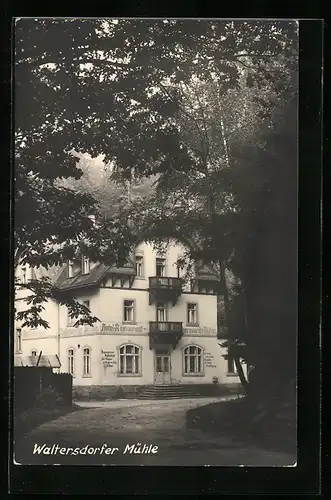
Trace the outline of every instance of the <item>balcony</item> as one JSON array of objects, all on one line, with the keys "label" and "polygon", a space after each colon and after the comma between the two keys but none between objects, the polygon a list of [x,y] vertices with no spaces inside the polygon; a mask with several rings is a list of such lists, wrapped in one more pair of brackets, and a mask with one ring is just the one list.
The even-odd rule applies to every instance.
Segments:
[{"label": "balcony", "polygon": [[149,323],[150,350],[151,349],[156,346],[167,345],[167,346],[171,345],[174,349],[175,348],[183,334],[182,322],[159,322],[155,321]]},{"label": "balcony", "polygon": [[171,301],[175,305],[179,296],[181,295],[182,291],[182,279],[175,277],[149,277],[149,305],[157,301]]},{"label": "balcony", "polygon": [[202,277],[198,276],[191,280],[191,291],[196,293],[215,294],[223,294],[223,289],[220,282],[217,278],[211,277]]}]

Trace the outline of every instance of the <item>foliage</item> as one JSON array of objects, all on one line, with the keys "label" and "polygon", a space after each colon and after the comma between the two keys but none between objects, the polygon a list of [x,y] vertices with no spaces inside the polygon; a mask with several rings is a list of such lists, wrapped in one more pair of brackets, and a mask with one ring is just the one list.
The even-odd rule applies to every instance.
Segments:
[{"label": "foliage", "polygon": [[73,299],[72,295],[68,292],[59,292],[54,284],[49,277],[44,277],[40,280],[30,280],[27,284],[18,283],[17,286],[21,291],[28,291],[29,293],[26,297],[24,302],[28,307],[21,311],[16,311],[16,319],[19,321],[22,328],[28,327],[33,328],[37,328],[40,326],[44,328],[49,328],[49,323],[42,317],[42,313],[45,309],[45,305],[50,299],[55,300],[63,305],[67,306],[70,312],[70,316],[77,321],[73,324],[76,326],[87,324],[92,325],[99,319],[91,315],[90,310],[83,304]]},{"label": "foliage", "polygon": [[[281,88],[267,81],[260,98],[258,85],[247,87],[243,84],[233,92],[238,98],[231,106],[231,90],[224,96],[218,92],[218,81],[211,77],[208,83],[194,79],[185,85],[167,86],[166,91],[177,104],[177,112],[173,119],[179,133],[177,140],[181,150],[186,152],[190,166],[188,173],[180,162],[171,164],[166,172],[160,170],[155,197],[144,203],[133,204],[129,207],[130,221],[137,219],[133,226],[139,225],[140,234],[150,238],[171,237],[193,243],[186,258],[200,259],[217,265],[228,296],[224,269],[232,270],[239,279],[240,294],[243,298],[242,304],[238,305],[238,296],[226,297],[226,315],[230,339],[222,345],[228,346],[237,359],[244,359],[249,365],[262,367],[262,383],[280,373],[276,366],[284,348],[287,354],[282,377],[292,376],[295,365],[295,325],[291,321],[289,307],[295,297],[283,293],[270,282],[267,287],[261,282],[263,273],[275,273],[273,259],[279,259],[270,247],[270,240],[279,240],[295,249],[295,238],[296,142],[296,79],[292,67],[280,59],[276,61],[276,66],[283,64],[283,84]],[[290,259],[282,258],[282,271],[278,273],[284,286],[292,275],[296,265],[291,251]],[[263,242],[267,241],[266,254],[262,257]],[[261,260],[252,267],[252,260],[258,255]],[[292,225],[292,236],[286,228],[290,220]],[[276,320],[277,315],[281,316],[282,326]],[[264,294],[263,308],[258,306]],[[284,306],[288,313],[282,317]],[[257,266],[264,270],[257,273]],[[260,238],[261,228],[265,235]],[[287,297],[287,305],[282,296]]]},{"label": "foliage", "polygon": [[[182,169],[188,170],[191,165],[185,150],[179,147],[177,126],[172,121],[178,109],[172,97],[165,93],[161,86],[168,82],[172,85],[191,82],[193,75],[205,81],[212,74],[217,74],[222,94],[238,86],[244,69],[248,84],[263,86],[265,78],[281,80],[283,71],[281,65],[269,64],[280,54],[290,65],[296,44],[296,23],[271,21],[235,21],[135,20],[49,19],[21,19],[16,22],[16,125],[19,137],[26,146],[24,155],[32,170],[58,176],[54,165],[60,165],[64,175],[76,177],[75,159],[68,154],[73,150],[95,156],[104,153],[106,161],[121,169],[121,177],[130,178],[133,172],[139,177],[167,171],[172,164],[180,162]],[[51,142],[44,140],[51,137]]]},{"label": "foliage", "polygon": [[55,408],[63,404],[63,397],[52,387],[46,387],[41,390],[38,394],[36,398],[35,405],[38,408]]},{"label": "foliage", "polygon": [[76,154],[79,159],[78,166],[82,171],[82,176],[78,181],[72,177],[58,181],[58,185],[66,187],[82,194],[90,195],[95,199],[98,213],[102,217],[106,220],[110,220],[119,215],[122,209],[133,201],[144,199],[154,193],[154,185],[156,178],[152,178],[136,180],[134,184],[126,181],[120,182],[115,182],[112,177],[113,171],[112,165],[104,163],[102,154],[98,158],[93,158],[87,154]]},{"label": "foliage", "polygon": [[208,404],[197,409],[188,410],[187,419],[189,426],[207,431],[218,435],[223,433],[232,440],[254,444],[258,444],[270,450],[276,450],[290,453],[295,456],[297,447],[296,438],[296,418],[295,389],[292,384],[288,384],[286,390],[276,396],[270,391],[269,396],[265,401],[258,403],[250,397],[238,398],[232,401]]},{"label": "foliage", "polygon": [[[269,21],[253,21],[118,20],[27,19],[16,22],[16,92],[17,162],[16,166],[18,246],[22,251],[21,257],[36,266],[62,262],[82,250],[94,260],[112,262],[121,260],[141,238],[175,237],[192,243],[187,257],[215,264],[225,285],[227,268],[240,278],[247,305],[247,336],[250,340],[249,356],[254,365],[264,360],[274,368],[289,329],[279,325],[267,330],[281,303],[279,286],[276,293],[273,289],[274,274],[266,288],[262,277],[272,265],[271,252],[258,263],[256,255],[257,234],[270,225],[277,228],[277,236],[286,244],[282,227],[285,212],[293,209],[291,198],[296,160],[292,142],[296,133],[295,116],[297,26],[295,22]],[[58,179],[79,178],[81,173],[77,168],[77,159],[71,152],[88,153],[93,157],[103,153],[105,163],[112,166],[111,179],[124,185],[152,177],[157,179],[156,189],[147,200],[109,197],[104,205],[112,204],[112,210],[100,217],[100,206],[90,200],[85,191],[79,192],[58,185]],[[262,322],[261,317],[261,297],[269,294],[269,300],[274,301],[273,313],[269,307]],[[242,334],[231,327],[231,342],[242,340]],[[231,297],[226,297],[227,321],[230,326]],[[287,351],[293,354],[293,331]],[[284,269],[291,270],[291,264],[283,258]],[[287,365],[294,361],[289,354]]]}]

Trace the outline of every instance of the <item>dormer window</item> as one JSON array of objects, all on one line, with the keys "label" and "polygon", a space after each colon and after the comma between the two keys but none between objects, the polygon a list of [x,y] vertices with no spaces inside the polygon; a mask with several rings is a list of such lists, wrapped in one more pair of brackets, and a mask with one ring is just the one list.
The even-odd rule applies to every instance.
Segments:
[{"label": "dormer window", "polygon": [[82,258],[82,274],[89,274],[90,272],[90,262],[88,257],[84,256]]},{"label": "dormer window", "polygon": [[70,261],[68,263],[68,278],[72,278],[73,276],[73,263],[74,262]]}]

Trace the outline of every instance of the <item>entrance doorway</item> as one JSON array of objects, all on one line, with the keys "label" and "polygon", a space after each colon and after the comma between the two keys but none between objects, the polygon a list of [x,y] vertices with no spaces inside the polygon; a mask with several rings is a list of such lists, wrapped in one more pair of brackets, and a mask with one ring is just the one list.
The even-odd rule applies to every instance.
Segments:
[{"label": "entrance doorway", "polygon": [[160,385],[167,384],[171,384],[171,371],[170,354],[162,352],[155,352],[155,383]]}]

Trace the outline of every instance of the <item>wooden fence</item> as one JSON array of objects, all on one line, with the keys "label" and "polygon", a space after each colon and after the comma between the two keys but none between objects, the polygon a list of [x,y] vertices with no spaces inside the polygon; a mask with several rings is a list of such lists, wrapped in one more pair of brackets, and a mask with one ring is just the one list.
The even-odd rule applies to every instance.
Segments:
[{"label": "wooden fence", "polygon": [[20,412],[37,405],[46,389],[48,394],[52,393],[58,397],[53,397],[54,401],[54,406],[59,405],[72,406],[72,376],[67,373],[53,373],[52,368],[44,367],[14,367],[14,410]]}]

